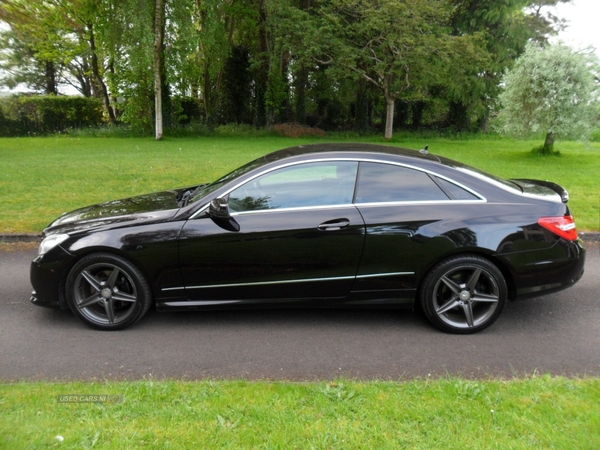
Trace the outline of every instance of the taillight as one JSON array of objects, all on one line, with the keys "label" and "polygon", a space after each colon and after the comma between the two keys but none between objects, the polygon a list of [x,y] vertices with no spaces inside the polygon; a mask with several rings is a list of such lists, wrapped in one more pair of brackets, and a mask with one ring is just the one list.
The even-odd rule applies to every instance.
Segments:
[{"label": "taillight", "polygon": [[574,219],[570,214],[565,216],[553,217],[543,217],[538,220],[538,224],[551,231],[559,236],[572,241],[578,239],[578,235]]}]

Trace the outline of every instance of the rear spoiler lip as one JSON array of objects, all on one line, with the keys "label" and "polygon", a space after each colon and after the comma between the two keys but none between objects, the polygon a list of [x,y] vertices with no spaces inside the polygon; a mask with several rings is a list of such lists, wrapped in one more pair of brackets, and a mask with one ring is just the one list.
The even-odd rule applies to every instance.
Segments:
[{"label": "rear spoiler lip", "polygon": [[569,194],[567,190],[561,186],[553,182],[541,180],[529,179],[511,179],[510,181],[541,185],[550,189],[557,193],[560,196],[562,203],[566,204],[569,200]]}]

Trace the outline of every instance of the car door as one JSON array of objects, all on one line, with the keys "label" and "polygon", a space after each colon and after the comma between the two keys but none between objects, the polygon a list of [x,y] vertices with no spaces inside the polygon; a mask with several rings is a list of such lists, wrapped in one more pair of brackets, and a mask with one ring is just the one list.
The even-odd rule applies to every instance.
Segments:
[{"label": "car door", "polygon": [[388,292],[392,295],[411,297],[414,292],[418,271],[439,256],[453,247],[451,240],[440,237],[432,238],[430,231],[442,222],[452,217],[469,202],[478,202],[478,198],[458,186],[452,185],[455,189],[464,191],[465,199],[460,202],[450,200],[452,195],[448,188],[442,189],[440,185],[447,182],[427,173],[423,171],[401,165],[361,161],[356,192],[355,203],[364,218],[367,232],[364,253],[358,272],[354,290]]},{"label": "car door", "polygon": [[275,169],[254,178],[222,196],[227,202],[235,228],[221,226],[207,214],[188,221],[183,228],[180,240],[179,255],[187,296],[190,301],[206,303],[270,301],[275,302],[341,298],[348,295],[353,284],[364,245],[365,229],[361,215],[352,203],[358,163],[349,161],[327,161],[300,163]]}]

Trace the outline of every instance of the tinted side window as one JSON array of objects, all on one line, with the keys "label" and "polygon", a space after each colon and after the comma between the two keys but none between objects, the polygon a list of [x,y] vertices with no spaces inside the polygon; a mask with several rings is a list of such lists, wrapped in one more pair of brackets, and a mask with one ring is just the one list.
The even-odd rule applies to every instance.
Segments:
[{"label": "tinted side window", "polygon": [[360,165],[356,198],[355,202],[360,203],[383,202],[420,201],[427,201],[448,200],[448,196],[444,193],[426,173],[416,170],[388,164],[378,163],[361,163]]},{"label": "tinted side window", "polygon": [[230,193],[229,198],[230,209],[235,212],[288,208],[351,204],[355,186],[358,163],[349,161],[333,161],[327,162],[305,163],[279,169],[261,176],[241,186]]},{"label": "tinted side window", "polygon": [[480,198],[468,191],[446,180],[436,177],[437,180],[443,187],[454,199],[459,200],[477,200]]}]

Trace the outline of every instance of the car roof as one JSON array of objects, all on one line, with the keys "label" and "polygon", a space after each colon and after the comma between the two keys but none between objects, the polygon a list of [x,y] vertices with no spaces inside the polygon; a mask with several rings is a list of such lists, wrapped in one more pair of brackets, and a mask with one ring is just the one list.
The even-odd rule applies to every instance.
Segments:
[{"label": "car roof", "polygon": [[284,149],[265,155],[265,162],[274,162],[286,158],[299,157],[307,155],[315,156],[319,155],[324,156],[329,153],[335,153],[341,156],[346,153],[379,154],[420,160],[439,163],[440,159],[436,156],[426,151],[421,151],[388,145],[363,143],[320,143],[316,144],[301,145]]},{"label": "car roof", "polygon": [[509,191],[513,193],[521,192],[519,187],[490,173],[449,158],[438,156],[425,149],[419,151],[411,149],[389,145],[362,143],[318,143],[286,148],[266,155],[260,160],[266,164],[276,163],[284,159],[293,160],[300,162],[306,159],[321,158],[342,158],[375,159],[385,162],[393,162],[431,171],[436,174],[449,177],[456,182],[464,184],[483,193],[482,189],[489,193],[490,187],[499,188],[503,191]]}]

